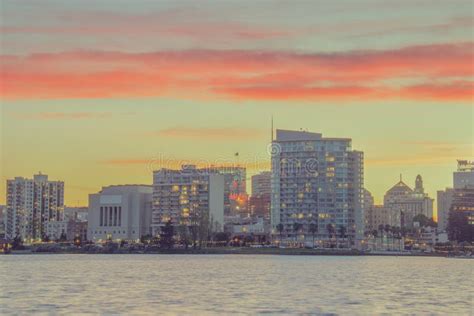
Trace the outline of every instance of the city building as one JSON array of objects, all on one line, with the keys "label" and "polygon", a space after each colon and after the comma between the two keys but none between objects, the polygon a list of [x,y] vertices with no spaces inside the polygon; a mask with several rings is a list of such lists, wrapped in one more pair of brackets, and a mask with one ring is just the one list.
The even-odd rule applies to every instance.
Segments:
[{"label": "city building", "polygon": [[70,220],[70,219],[82,221],[87,221],[88,209],[88,207],[67,207],[67,205],[64,209],[64,219],[66,220]]},{"label": "city building", "polygon": [[252,192],[251,194],[253,197],[266,195],[270,195],[271,193],[271,171],[264,171],[251,177]]},{"label": "city building", "polygon": [[444,190],[437,190],[437,215],[438,231],[445,231],[447,227],[450,207],[451,207],[454,191],[455,190],[451,188],[447,188]]},{"label": "city building", "polygon": [[312,228],[317,227],[316,238],[321,239],[329,239],[342,229],[347,237],[348,244],[357,245],[364,239],[364,185],[363,152],[352,150],[351,139],[345,138],[323,138],[322,134],[303,131],[276,130],[276,139],[272,141],[269,151],[272,156],[272,172],[271,222],[274,235],[284,238],[303,241],[312,237]]},{"label": "city building", "polygon": [[46,226],[45,233],[43,239],[45,240],[49,240],[54,241],[58,240],[62,237],[67,240],[68,221],[67,220],[63,220],[61,221],[53,221],[47,222],[45,228]]},{"label": "city building", "polygon": [[271,192],[271,171],[266,171],[255,175],[251,177],[252,189],[252,194],[249,200],[248,207],[249,215],[253,217],[262,217],[267,220],[271,219],[270,218]]},{"label": "city building", "polygon": [[248,198],[246,190],[246,168],[237,166],[213,166],[206,169],[201,169],[201,172],[205,172],[222,174],[224,177],[224,214],[228,215],[239,214],[246,214],[247,210],[247,202]]},{"label": "city building", "polygon": [[453,173],[453,181],[454,189],[461,189],[470,186],[470,187],[474,187],[474,161],[462,160],[458,160],[458,165],[457,169],[458,170]]},{"label": "city building", "polygon": [[193,165],[184,165],[181,170],[162,169],[154,172],[153,183],[153,197],[152,226],[154,235],[158,235],[165,224],[169,221],[174,225],[184,225],[191,226],[203,221],[207,220],[215,232],[223,231],[224,221],[224,211],[225,177],[223,174],[205,169],[198,169]]},{"label": "city building", "polygon": [[450,209],[451,212],[462,212],[467,215],[469,225],[474,225],[474,186],[465,186],[467,187],[455,189],[453,194],[452,201]]},{"label": "city building", "polygon": [[371,193],[371,192],[366,189],[365,188],[363,192],[364,208],[364,225],[365,233],[370,232],[373,230],[373,223],[372,225],[373,219],[373,215],[374,199]]},{"label": "city building", "polygon": [[413,219],[417,214],[422,214],[429,218],[433,218],[433,200],[424,191],[422,176],[418,175],[415,181],[415,189],[412,189],[402,181],[400,176],[400,181],[387,191],[384,197],[384,208],[389,209],[393,217],[400,216],[400,225],[395,225],[401,227],[412,227],[413,223]]},{"label": "city building", "polygon": [[151,233],[151,219],[152,187],[148,185],[112,185],[114,186],[103,187],[101,191],[97,193],[89,195],[88,230],[87,237],[94,242],[104,241],[109,239],[116,240],[136,240]]},{"label": "city building", "polygon": [[64,182],[60,181],[49,181],[48,176],[39,173],[31,179],[27,179],[22,177],[17,177],[7,181],[6,229],[6,239],[12,239],[16,237],[20,237],[25,241],[41,240],[44,236],[47,223],[51,221],[58,222],[63,221],[64,201]]}]

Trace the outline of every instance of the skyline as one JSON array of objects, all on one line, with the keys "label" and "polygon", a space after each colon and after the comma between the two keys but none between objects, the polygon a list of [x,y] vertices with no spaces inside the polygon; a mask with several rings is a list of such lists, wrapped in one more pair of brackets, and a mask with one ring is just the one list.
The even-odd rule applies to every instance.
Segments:
[{"label": "skyline", "polygon": [[[375,1],[329,3],[315,2],[295,6],[282,2],[263,2],[246,7],[244,2],[204,2],[198,7],[183,3],[143,1],[139,4],[116,1],[69,3],[54,1],[2,2],[1,47],[2,176],[0,190],[4,193],[6,180],[18,176],[30,177],[39,171],[66,183],[66,205],[85,205],[89,194],[111,184],[139,183],[152,184],[152,167],[162,158],[177,168],[180,161],[195,163],[201,161],[251,162],[247,177],[270,168],[270,157],[266,151],[270,136],[270,116],[274,117],[276,128],[297,130],[301,128],[327,135],[352,138],[352,147],[365,153],[365,186],[380,204],[385,192],[398,181],[400,172],[406,184],[413,186],[417,174],[422,174],[427,192],[434,199],[437,191],[452,186],[452,172],[456,170],[456,160],[474,158],[473,60],[474,56],[472,4],[468,2],[419,1],[414,3],[387,2],[382,6]],[[376,16],[366,9],[375,7],[379,10]],[[265,169],[255,170],[256,164],[262,163]],[[5,204],[5,195],[1,194],[0,203]]]}]

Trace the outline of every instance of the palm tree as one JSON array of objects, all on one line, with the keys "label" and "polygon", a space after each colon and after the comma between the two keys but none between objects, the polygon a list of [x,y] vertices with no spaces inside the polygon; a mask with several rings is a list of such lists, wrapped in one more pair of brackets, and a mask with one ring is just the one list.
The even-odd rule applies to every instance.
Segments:
[{"label": "palm tree", "polygon": [[312,245],[314,249],[315,239],[315,235],[318,231],[318,224],[316,223],[311,223],[309,226],[309,231],[312,235]]},{"label": "palm tree", "polygon": [[339,227],[339,236],[342,240],[343,244],[344,244],[346,236],[346,227],[342,225],[340,226]]},{"label": "palm tree", "polygon": [[387,224],[386,224],[384,228],[384,229],[387,234],[387,249],[388,247],[389,242],[388,239],[389,234],[390,236],[391,230],[391,226]]},{"label": "palm tree", "polygon": [[295,233],[295,242],[296,244],[297,240],[298,233],[300,230],[302,226],[302,224],[300,223],[295,222],[294,224],[293,222],[293,229]]},{"label": "palm tree", "polygon": [[280,244],[282,241],[282,234],[284,230],[284,225],[281,223],[279,223],[276,227],[279,233],[280,237]]},{"label": "palm tree", "polygon": [[380,231],[381,244],[381,248],[383,248],[383,240],[384,230],[385,226],[382,224],[381,223],[378,227],[379,233]]},{"label": "palm tree", "polygon": [[332,240],[334,233],[334,225],[330,223],[328,223],[326,227],[326,228],[328,232],[328,236],[331,241],[331,247],[332,245]]}]

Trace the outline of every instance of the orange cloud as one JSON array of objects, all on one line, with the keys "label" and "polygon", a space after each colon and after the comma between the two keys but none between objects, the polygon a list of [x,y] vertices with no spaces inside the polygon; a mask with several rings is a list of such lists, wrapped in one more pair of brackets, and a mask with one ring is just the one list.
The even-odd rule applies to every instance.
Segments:
[{"label": "orange cloud", "polygon": [[144,53],[96,52],[85,51],[29,55],[24,57],[7,55],[1,57],[1,97],[7,99],[28,99],[109,98],[120,97],[135,98],[165,96],[181,98],[214,97],[228,97],[249,100],[275,100],[378,99],[382,98],[425,99],[437,101],[468,101],[472,100],[474,70],[472,66],[474,55],[474,43],[417,46],[385,51],[357,51],[329,54],[302,54],[286,52],[234,51],[213,51],[205,50]]}]

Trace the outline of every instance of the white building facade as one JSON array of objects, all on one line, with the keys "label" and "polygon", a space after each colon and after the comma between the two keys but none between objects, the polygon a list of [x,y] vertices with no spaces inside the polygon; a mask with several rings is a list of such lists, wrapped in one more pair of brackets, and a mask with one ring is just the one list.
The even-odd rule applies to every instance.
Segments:
[{"label": "white building facade", "polygon": [[[296,237],[300,239],[311,238],[310,225],[317,225],[318,230],[315,235],[319,239],[328,239],[332,236],[326,227],[332,226],[337,233],[343,226],[346,236],[352,245],[358,245],[364,238],[364,185],[363,152],[353,151],[351,147],[351,139],[343,138],[323,138],[321,134],[302,131],[296,131],[276,130],[276,139],[272,142],[270,150],[272,157],[272,178],[271,221],[273,234],[280,235],[280,229],[283,228],[283,236],[290,238]],[[299,226],[299,231],[294,230]]]},{"label": "white building facade", "polygon": [[186,165],[180,170],[162,169],[154,172],[153,189],[153,197],[152,226],[153,234],[158,235],[165,224],[169,221],[174,225],[191,225],[204,216],[212,223],[215,232],[223,231],[224,223],[224,202],[225,188],[226,184],[224,175],[205,169],[198,169],[192,165]]},{"label": "white building facade", "polygon": [[55,222],[63,220],[64,204],[64,182],[60,181],[49,181],[48,176],[40,173],[31,179],[21,177],[17,177],[7,181],[7,200],[5,221],[5,232],[6,238],[11,239],[19,237],[28,242],[35,240],[40,240],[45,236],[47,223],[51,221]]},{"label": "white building facade", "polygon": [[415,187],[413,190],[400,179],[400,181],[387,191],[384,197],[384,208],[388,210],[392,215],[393,218],[400,217],[400,223],[394,226],[403,227],[412,227],[413,223],[413,218],[417,215],[422,214],[429,218],[433,218],[433,206],[434,200],[429,197],[424,191],[422,176],[418,175],[415,181]]},{"label": "white building facade", "polygon": [[89,195],[88,230],[88,239],[98,243],[109,239],[116,240],[135,240],[139,239],[143,236],[151,234],[151,219],[152,187],[147,185],[118,185],[105,187],[98,193]]}]

